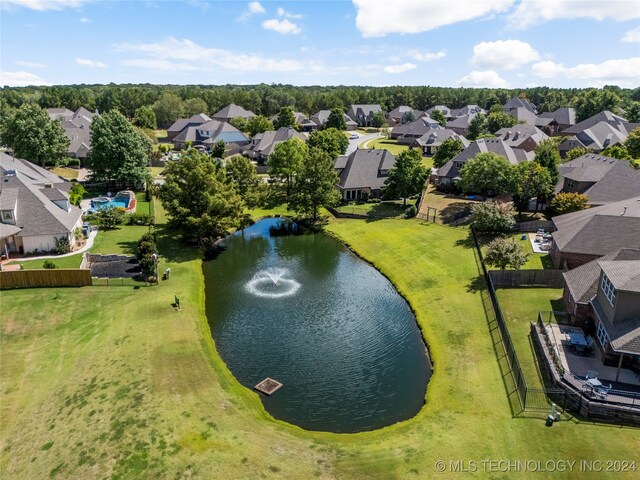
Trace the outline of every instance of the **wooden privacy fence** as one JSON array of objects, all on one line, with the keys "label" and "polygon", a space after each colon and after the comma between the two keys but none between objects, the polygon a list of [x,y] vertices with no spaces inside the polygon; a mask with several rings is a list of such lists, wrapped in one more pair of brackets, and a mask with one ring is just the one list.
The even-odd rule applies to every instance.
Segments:
[{"label": "wooden privacy fence", "polygon": [[512,231],[521,232],[537,232],[538,229],[543,229],[547,232],[554,232],[556,229],[555,224],[551,221],[547,221],[542,220],[538,221],[521,222],[517,223],[512,227]]},{"label": "wooden privacy fence", "polygon": [[92,280],[90,270],[86,269],[40,269],[36,270],[22,270],[16,271],[0,272],[0,290],[19,288],[50,287],[69,287],[92,286]]},{"label": "wooden privacy fence", "polygon": [[544,269],[546,270],[492,270],[488,272],[489,275],[495,288],[504,287],[536,287],[559,288],[563,288],[563,279],[562,270]]}]

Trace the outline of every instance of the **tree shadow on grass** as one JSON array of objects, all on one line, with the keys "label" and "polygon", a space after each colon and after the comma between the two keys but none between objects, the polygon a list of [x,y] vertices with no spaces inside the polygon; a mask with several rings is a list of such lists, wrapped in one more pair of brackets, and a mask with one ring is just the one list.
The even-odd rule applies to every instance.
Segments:
[{"label": "tree shadow on grass", "polygon": [[177,232],[171,230],[167,227],[163,225],[156,228],[156,236],[159,253],[170,263],[181,263],[201,259],[203,254],[202,249],[195,245],[188,245],[181,240]]},{"label": "tree shadow on grass", "polygon": [[124,242],[119,242],[117,243],[124,255],[136,255],[137,253],[137,241],[126,241]]},{"label": "tree shadow on grass", "polygon": [[366,222],[372,222],[384,219],[400,217],[404,212],[404,210],[410,206],[409,203],[406,207],[399,204],[391,203],[379,203],[372,206],[367,213],[367,217]]},{"label": "tree shadow on grass", "polygon": [[460,246],[469,249],[475,249],[475,243],[470,230],[468,234],[464,239],[460,239],[455,242],[455,246]]},{"label": "tree shadow on grass", "polygon": [[466,216],[471,213],[471,203],[467,202],[455,202],[448,204],[445,208],[440,209],[438,213],[443,222],[448,223],[452,222],[458,219]]}]

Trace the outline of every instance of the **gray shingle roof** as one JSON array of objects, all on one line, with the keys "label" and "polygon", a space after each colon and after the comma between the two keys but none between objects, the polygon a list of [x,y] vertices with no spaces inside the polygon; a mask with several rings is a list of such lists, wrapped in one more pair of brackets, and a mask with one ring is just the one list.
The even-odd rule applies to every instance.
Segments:
[{"label": "gray shingle roof", "polygon": [[547,135],[538,128],[533,125],[527,124],[518,124],[511,127],[503,128],[495,132],[496,137],[500,138],[508,145],[513,148],[517,148],[530,138],[537,144],[549,138]]},{"label": "gray shingle roof", "polygon": [[453,117],[458,117],[463,116],[474,115],[480,113],[486,114],[486,110],[477,105],[473,104],[471,105],[467,105],[463,107],[458,109],[454,109],[450,110],[450,115]]},{"label": "gray shingle roof", "polygon": [[613,285],[617,290],[624,291],[635,292],[640,293],[640,260],[631,260],[623,262],[607,260],[597,260],[598,263],[602,270],[607,276]]},{"label": "gray shingle roof", "polygon": [[[312,121],[319,126],[324,126],[327,121],[332,110],[321,110],[315,114],[311,117],[311,121]],[[344,114],[345,123],[348,125],[355,126],[358,124],[350,118],[347,114]]]},{"label": "gray shingle roof", "polygon": [[382,188],[387,177],[387,173],[395,165],[395,158],[388,150],[374,149],[357,149],[348,156],[341,156],[336,159],[334,165],[339,172],[339,186],[344,189],[370,188],[375,191]]},{"label": "gray shingle roof", "polygon": [[381,106],[376,104],[352,104],[347,113],[348,116],[355,121],[360,117],[363,118],[367,118],[371,117],[374,113],[382,111]]},{"label": "gray shingle roof", "polygon": [[632,130],[628,129],[630,124],[626,119],[615,114],[609,111],[602,111],[564,130],[563,133],[570,134],[576,134],[594,126],[595,125],[600,122],[605,122],[619,130],[627,133]]},{"label": "gray shingle roof", "polygon": [[243,118],[248,119],[255,117],[254,113],[232,103],[233,104],[228,105],[212,116],[212,119],[216,120],[227,121],[239,117]]},{"label": "gray shingle roof", "polygon": [[400,136],[409,136],[418,138],[434,129],[438,129],[441,128],[438,122],[430,117],[426,116],[408,123],[399,125],[397,125],[391,129],[391,134],[394,138]]},{"label": "gray shingle roof", "polygon": [[451,129],[443,128],[432,129],[416,140],[416,144],[422,147],[427,146],[432,146],[436,147],[441,145],[446,140],[450,138],[459,139],[462,143],[464,148],[468,147],[471,143],[463,136],[458,134]]},{"label": "gray shingle roof", "polygon": [[184,118],[176,120],[167,130],[167,132],[180,132],[184,129],[189,126],[194,126],[202,124],[213,120],[205,114],[198,114],[188,118]]},{"label": "gray shingle roof", "polygon": [[552,112],[544,112],[538,116],[540,117],[554,119],[558,124],[565,125],[575,125],[576,118],[575,115],[575,108],[560,108]]},{"label": "gray shingle roof", "polygon": [[267,131],[257,135],[252,140],[252,142],[246,151],[259,155],[267,157],[273,152],[277,144],[288,140],[295,137],[300,139],[306,142],[306,136],[292,128],[286,127],[282,127],[276,131]]},{"label": "gray shingle roof", "polygon": [[528,99],[519,97],[513,97],[505,104],[503,108],[505,112],[511,111],[511,110],[519,108],[524,108],[530,112],[536,115],[537,111],[534,104],[528,101]]},{"label": "gray shingle roof", "polygon": [[538,118],[535,113],[531,112],[531,111],[524,107],[518,107],[505,112],[509,115],[515,118],[519,122],[523,122],[530,125],[536,125]]},{"label": "gray shingle roof", "polygon": [[620,322],[611,322],[606,316],[597,296],[590,302],[593,308],[604,327],[607,333],[611,347],[618,352],[630,353],[635,355],[640,354],[640,318],[632,318],[628,320]]}]

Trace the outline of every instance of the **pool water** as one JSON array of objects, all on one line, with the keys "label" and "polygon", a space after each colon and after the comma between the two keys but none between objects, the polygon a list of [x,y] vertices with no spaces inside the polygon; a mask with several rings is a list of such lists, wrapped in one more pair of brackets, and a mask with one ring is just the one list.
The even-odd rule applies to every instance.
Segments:
[{"label": "pool water", "polygon": [[128,199],[115,198],[113,199],[96,199],[91,202],[93,211],[97,211],[112,208],[128,208],[129,203]]}]

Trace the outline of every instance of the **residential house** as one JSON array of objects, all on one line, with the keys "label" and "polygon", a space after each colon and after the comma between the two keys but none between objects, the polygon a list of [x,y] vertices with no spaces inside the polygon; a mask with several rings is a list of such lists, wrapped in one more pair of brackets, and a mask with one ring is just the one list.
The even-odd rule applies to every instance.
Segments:
[{"label": "residential house", "polygon": [[430,116],[434,110],[438,110],[443,113],[443,114],[447,120],[453,118],[454,118],[451,114],[451,110],[449,107],[442,105],[437,105],[435,106],[430,108],[425,111],[426,114]]},{"label": "residential house", "polygon": [[469,160],[475,157],[478,153],[493,152],[505,158],[510,164],[515,165],[524,161],[533,160],[534,156],[532,152],[528,152],[520,149],[515,149],[511,147],[501,139],[497,138],[484,138],[472,142],[469,146],[439,169],[435,175],[435,181],[437,186],[445,186],[455,184],[460,177],[460,171]]},{"label": "residential house", "polygon": [[[537,115],[524,107],[518,107],[506,112],[510,116],[514,117],[517,123],[522,123],[534,126],[538,125],[540,123]],[[546,121],[542,121],[543,125]]]},{"label": "residential house", "polygon": [[390,130],[390,138],[398,140],[398,143],[406,145],[413,143],[413,141],[421,137],[432,130],[441,128],[438,122],[430,117],[425,116],[408,123],[397,125]]},{"label": "residential house", "polygon": [[450,117],[453,118],[469,116],[479,114],[479,113],[486,114],[486,110],[477,105],[467,105],[458,109],[454,109],[450,110]]},{"label": "residential house", "polygon": [[236,105],[232,103],[211,116],[212,119],[223,122],[229,122],[235,118],[242,118],[248,121],[256,115],[252,112],[247,110],[240,106]]},{"label": "residential house", "polygon": [[[318,126],[318,128],[324,128],[327,121],[330,115],[331,110],[321,110],[312,116],[310,120]],[[353,120],[345,113],[344,116],[347,131],[352,131],[358,129],[358,124]]]},{"label": "residential house", "polygon": [[576,124],[576,120],[575,109],[571,108],[560,108],[552,112],[544,112],[539,115],[539,127],[543,129],[548,135],[553,136],[559,135],[567,129]]},{"label": "residential house", "polygon": [[56,248],[56,240],[65,237],[72,246],[76,242],[75,231],[82,227],[81,210],[70,204],[68,192],[72,184],[28,161],[15,158],[0,151],[0,245],[4,255],[12,252],[27,253],[48,252]]},{"label": "residential house", "polygon": [[426,113],[422,111],[414,109],[408,106],[399,106],[387,114],[387,122],[390,127],[395,127],[393,126],[409,123],[418,119],[426,115]]},{"label": "residential house", "polygon": [[267,131],[256,135],[252,138],[250,143],[243,149],[243,154],[260,162],[265,162],[278,144],[293,138],[299,138],[306,143],[307,137],[303,134],[290,127],[282,127],[276,131]]},{"label": "residential house", "polygon": [[81,106],[75,113],[65,108],[53,108],[47,109],[50,119],[59,120],[70,142],[68,149],[67,155],[72,158],[76,158],[84,161],[88,156],[91,150],[91,136],[90,129],[93,119],[97,115]]},{"label": "residential house", "polygon": [[495,132],[496,137],[501,139],[512,148],[520,149],[531,152],[543,141],[549,138],[547,135],[538,128],[532,125],[526,124],[517,124],[512,127],[503,128]]},{"label": "residential house", "polygon": [[[583,130],[576,134],[566,138],[558,147],[561,157],[566,157],[567,152],[575,148],[585,148],[596,153],[600,153],[607,147],[622,143],[626,140],[627,136],[626,131],[621,131],[616,128],[607,122],[601,121],[590,127]],[[566,129],[564,133],[568,133],[570,129]]]},{"label": "residential house", "polygon": [[318,125],[310,119],[304,114],[300,112],[294,112],[295,119],[300,131],[305,132],[309,132],[314,131],[318,129]]},{"label": "residential house", "polygon": [[518,109],[523,108],[536,116],[537,112],[536,106],[527,99],[523,97],[512,97],[503,107],[503,111],[506,113],[510,113]]},{"label": "residential house", "polygon": [[553,232],[553,242],[550,254],[556,268],[564,268],[573,269],[622,248],[638,248],[640,236],[640,196],[621,201],[607,204],[568,214],[557,216],[552,219],[557,231]]},{"label": "residential house", "polygon": [[248,144],[249,140],[242,132],[228,123],[215,120],[210,121],[194,126],[189,126],[183,129],[180,133],[173,137],[173,142],[176,149],[181,149],[189,145],[196,146],[202,146],[209,150],[213,144],[222,141],[233,149],[237,149]]},{"label": "residential house", "polygon": [[458,134],[451,129],[443,128],[439,128],[437,129],[432,129],[419,138],[414,140],[409,146],[412,148],[419,148],[423,151],[423,156],[433,156],[437,150],[445,140],[451,138],[460,140],[460,141],[465,149],[471,144],[464,136]]},{"label": "residential house", "polygon": [[167,130],[167,138],[169,142],[173,142],[174,138],[178,135],[185,130],[190,127],[198,126],[211,121],[212,119],[202,112],[201,114],[196,114],[189,118],[184,118],[176,120]]},{"label": "residential house", "polygon": [[382,112],[380,105],[374,104],[366,105],[368,104],[352,104],[346,114],[361,127],[370,127],[374,114],[378,112]]},{"label": "residential house", "polygon": [[640,196],[640,172],[631,167],[629,162],[595,154],[585,154],[571,161],[558,165],[559,180],[554,193],[567,192],[574,192],[586,195],[590,206],[597,206],[620,201],[633,197]]},{"label": "residential house", "polygon": [[342,195],[343,200],[359,200],[368,194],[370,198],[379,198],[389,171],[395,165],[395,156],[388,151],[381,149],[358,149],[347,156],[340,156],[336,158],[335,163],[336,172],[339,176],[338,187]]},{"label": "residential house", "polygon": [[460,135],[468,136],[469,132],[469,124],[478,113],[473,113],[473,114],[455,117],[447,121],[446,128],[450,129],[457,133]]},{"label": "residential house", "polygon": [[630,122],[624,118],[609,111],[602,111],[574,125],[569,127],[563,131],[563,134],[570,135],[568,134],[575,135],[593,127],[600,122],[605,122],[617,130],[625,134],[627,134],[639,126],[639,124]]}]

